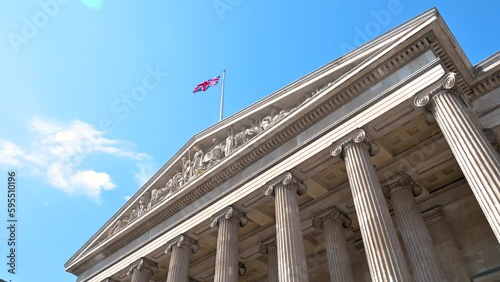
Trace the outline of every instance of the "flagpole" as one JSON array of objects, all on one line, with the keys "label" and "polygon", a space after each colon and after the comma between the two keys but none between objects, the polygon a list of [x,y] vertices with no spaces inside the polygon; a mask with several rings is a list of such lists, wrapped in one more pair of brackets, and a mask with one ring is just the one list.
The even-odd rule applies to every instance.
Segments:
[{"label": "flagpole", "polygon": [[220,117],[219,121],[221,121],[223,118],[223,111],[224,95],[224,84],[225,80],[226,70],[223,70],[222,77],[222,87],[221,94],[220,111]]}]

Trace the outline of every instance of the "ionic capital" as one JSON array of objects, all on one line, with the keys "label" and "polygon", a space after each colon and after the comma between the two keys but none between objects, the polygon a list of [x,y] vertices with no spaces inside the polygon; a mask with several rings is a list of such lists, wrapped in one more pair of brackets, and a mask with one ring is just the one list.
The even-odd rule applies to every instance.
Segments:
[{"label": "ionic capital", "polygon": [[323,229],[324,223],[327,220],[331,220],[337,223],[342,225],[345,229],[351,226],[352,220],[344,213],[335,207],[331,207],[331,208],[325,210],[315,215],[315,218],[314,218],[312,223],[313,227],[319,229]]},{"label": "ionic capital", "polygon": [[339,157],[343,158],[345,153],[345,148],[351,145],[355,144],[359,144],[365,146],[368,150],[371,156],[376,155],[379,151],[380,147],[375,143],[367,137],[366,132],[362,129],[356,129],[351,133],[344,138],[339,141],[335,142],[331,145],[330,152],[333,157]]},{"label": "ionic capital", "polygon": [[408,175],[404,173],[399,173],[381,182],[382,189],[386,197],[390,198],[390,194],[392,190],[397,189],[407,189],[412,192],[415,197],[420,195],[422,191],[422,188],[414,182],[412,178]]},{"label": "ionic capital", "polygon": [[220,211],[211,217],[211,227],[218,227],[219,223],[219,221],[223,219],[226,220],[234,220],[239,222],[240,227],[243,227],[247,225],[248,219],[245,214],[245,213],[236,209],[231,206],[228,206],[228,207]]},{"label": "ionic capital", "polygon": [[158,264],[145,258],[140,258],[140,259],[133,263],[129,266],[129,270],[126,275],[130,275],[132,274],[134,270],[144,271],[148,271],[152,274],[156,272],[158,269]]},{"label": "ionic capital", "polygon": [[456,74],[452,72],[449,72],[441,78],[437,84],[437,87],[427,92],[421,93],[416,95],[414,99],[414,105],[418,107],[429,107],[432,97],[438,94],[443,92],[447,92],[456,93],[455,89],[456,81]]},{"label": "ionic capital", "polygon": [[190,248],[191,248],[192,253],[196,253],[198,251],[199,247],[199,246],[196,240],[190,238],[184,235],[179,235],[179,236],[172,240],[168,242],[166,248],[165,253],[167,253],[171,252],[174,247],[181,248],[185,247]]},{"label": "ionic capital", "polygon": [[269,182],[265,185],[264,190],[264,194],[267,196],[275,194],[275,190],[282,187],[286,189],[295,190],[299,196],[305,194],[307,189],[306,185],[297,179],[292,173],[287,171]]},{"label": "ionic capital", "polygon": [[262,241],[261,245],[259,249],[259,253],[261,254],[265,254],[269,253],[270,250],[278,248],[277,247],[276,237],[272,237]]},{"label": "ionic capital", "polygon": [[443,214],[442,206],[437,205],[430,208],[422,212],[422,217],[424,221],[428,226],[441,221],[446,221]]}]

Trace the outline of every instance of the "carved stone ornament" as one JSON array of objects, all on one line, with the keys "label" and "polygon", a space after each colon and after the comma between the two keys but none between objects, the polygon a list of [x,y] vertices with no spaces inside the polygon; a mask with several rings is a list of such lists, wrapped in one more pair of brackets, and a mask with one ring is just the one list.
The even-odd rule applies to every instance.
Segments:
[{"label": "carved stone ornament", "polygon": [[438,84],[439,86],[433,90],[424,92],[420,94],[417,94],[414,99],[414,105],[418,107],[427,107],[430,105],[430,101],[434,95],[444,91],[450,91],[454,92],[452,89],[455,87],[456,83],[456,74],[452,72],[449,72],[441,78],[440,82]]},{"label": "carved stone ornament", "polygon": [[211,222],[210,226],[213,228],[214,227],[218,227],[220,219],[231,220],[235,220],[239,221],[240,227],[244,227],[248,223],[248,219],[244,213],[236,209],[231,206],[230,206],[226,208],[217,213],[211,218]]},{"label": "carved stone ornament", "polygon": [[323,229],[323,224],[325,220],[331,220],[335,222],[341,223],[344,228],[347,228],[351,226],[352,222],[352,221],[345,213],[341,212],[338,208],[334,207],[325,210],[315,215],[315,217],[313,220],[312,224],[314,228],[319,229]]},{"label": "carved stone ornament", "polygon": [[353,131],[353,132],[343,139],[332,144],[331,149],[330,147],[330,152],[333,157],[339,157],[343,158],[345,151],[346,147],[352,144],[364,144],[368,147],[370,155],[373,156],[377,154],[380,150],[380,146],[372,141],[366,136],[366,132],[362,129],[357,129]]},{"label": "carved stone ornament", "polygon": [[293,176],[291,172],[286,172],[267,183],[264,188],[264,194],[267,196],[272,195],[274,196],[276,187],[277,188],[282,187],[290,189],[296,189],[297,193],[299,196],[305,194],[305,193],[307,189],[306,185],[301,182],[295,177]]},{"label": "carved stone ornament", "polygon": [[196,145],[187,150],[187,156],[183,156],[180,160],[178,164],[173,166],[170,172],[172,176],[166,183],[164,187],[151,189],[143,194],[132,206],[131,210],[117,220],[113,226],[107,232],[107,238],[111,237],[126,225],[136,220],[151,210],[157,205],[176,194],[187,184],[198,178],[208,170],[216,166],[225,158],[232,154],[249,141],[263,132],[276,125],[292,112],[302,106],[332,84],[331,82],[303,96],[305,97],[300,99],[297,106],[286,109],[279,109],[275,107],[270,107],[269,115],[262,118],[249,118],[249,122],[247,126],[242,126],[238,132],[234,132],[231,126],[227,130],[227,137],[223,142],[219,142],[216,138],[212,140],[213,144],[211,147],[203,149]]},{"label": "carved stone ornament", "polygon": [[244,263],[240,262],[239,263],[239,267],[238,272],[239,270],[239,276],[241,276],[245,275],[245,274],[247,270],[247,269]]},{"label": "carved stone ornament", "polygon": [[179,235],[179,236],[172,240],[168,242],[166,248],[165,253],[170,253],[174,247],[180,248],[184,247],[191,248],[193,254],[197,252],[199,250],[199,246],[196,240],[190,238],[184,235]]},{"label": "carved stone ornament", "polygon": [[430,208],[422,212],[422,216],[427,226],[440,221],[445,221],[444,217],[443,212],[442,206],[438,205]]},{"label": "carved stone ornament", "polygon": [[133,263],[129,266],[129,270],[127,273],[128,276],[132,274],[134,270],[140,270],[138,271],[145,270],[152,272],[150,273],[155,273],[158,269],[158,264],[145,258],[142,258]]},{"label": "carved stone ornament", "polygon": [[415,197],[420,195],[422,192],[422,188],[414,182],[412,178],[408,175],[404,173],[399,173],[381,182],[382,189],[387,198],[390,198],[390,191],[393,189],[411,189],[412,192]]},{"label": "carved stone ornament", "polygon": [[262,242],[259,248],[259,253],[262,254],[266,254],[268,253],[270,249],[276,249],[277,247],[276,237],[272,237],[262,241]]}]

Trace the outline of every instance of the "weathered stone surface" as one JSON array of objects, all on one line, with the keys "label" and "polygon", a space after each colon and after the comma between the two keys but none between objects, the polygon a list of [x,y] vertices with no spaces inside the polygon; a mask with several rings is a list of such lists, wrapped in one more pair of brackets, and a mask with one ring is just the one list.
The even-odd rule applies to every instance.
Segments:
[{"label": "weathered stone surface", "polygon": [[279,281],[278,266],[278,260],[277,249],[276,238],[272,238],[269,240],[265,240],[267,241],[262,242],[259,252],[262,254],[267,254],[268,258],[268,281],[271,282],[277,282]]},{"label": "weathered stone surface", "polygon": [[434,245],[418,207],[414,197],[421,193],[421,189],[407,174],[400,174],[384,183],[383,189],[390,199],[395,212],[395,216],[398,224],[399,230],[402,236],[403,242],[406,249],[415,280],[419,282],[429,282],[434,281],[439,282],[447,280],[438,257],[435,250]]},{"label": "weathered stone surface", "polygon": [[194,253],[199,249],[198,245],[196,241],[184,235],[181,235],[175,239],[171,241],[167,244],[167,248],[165,252],[171,252],[171,256],[169,266],[167,282],[187,281],[188,276],[190,253]]},{"label": "weathered stone surface", "polygon": [[275,195],[276,232],[279,276],[280,281],[308,281],[308,275],[305,256],[304,245],[297,196],[304,194],[306,190],[306,186],[297,180],[290,172],[286,172],[268,183],[265,187],[265,195]]},{"label": "weathered stone surface", "polygon": [[240,270],[239,259],[239,236],[238,231],[240,226],[242,227],[246,225],[247,219],[243,212],[240,211],[229,206],[212,217],[212,221],[211,226],[213,227],[218,226],[218,232],[216,258],[214,281],[237,282],[238,280]]},{"label": "weathered stone surface", "polygon": [[157,263],[152,261],[145,258],[141,258],[129,266],[129,270],[127,274],[127,275],[132,276],[130,281],[133,282],[149,282],[150,276],[158,270],[158,266]]},{"label": "weathered stone surface", "polygon": [[429,106],[450,147],[486,217],[493,230],[498,241],[500,242],[500,158],[499,154],[493,147],[484,133],[482,129],[455,91],[456,73],[448,73],[442,80],[442,84],[436,89],[428,93],[424,93],[415,97],[414,102],[416,106]]},{"label": "weathered stone surface", "polygon": [[406,263],[405,258],[389,213],[381,187],[374,167],[370,157],[370,152],[375,153],[376,151],[372,145],[367,139],[364,130],[358,129],[351,134],[350,137],[338,144],[334,144],[331,151],[333,156],[342,156],[345,160],[347,173],[352,192],[352,194],[370,270],[372,281],[397,281],[406,282],[412,280]]},{"label": "weathered stone surface", "polygon": [[343,229],[349,227],[352,221],[344,214],[334,207],[317,215],[313,222],[313,227],[322,229],[324,232],[328,262],[328,266],[330,275],[330,281],[335,282],[333,281],[349,282],[354,281],[352,271],[351,262]]}]

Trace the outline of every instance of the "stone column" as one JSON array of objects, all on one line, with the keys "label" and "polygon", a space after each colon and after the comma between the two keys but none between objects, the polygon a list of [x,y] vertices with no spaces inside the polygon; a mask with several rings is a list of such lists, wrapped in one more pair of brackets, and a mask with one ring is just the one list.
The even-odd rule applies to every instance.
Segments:
[{"label": "stone column", "polygon": [[375,154],[377,150],[375,145],[367,140],[365,132],[361,129],[357,129],[349,136],[345,139],[333,145],[331,149],[331,153],[333,157],[342,156],[345,160],[347,173],[362,236],[371,276],[373,281],[399,281],[406,282],[412,280],[405,259],[401,246],[399,241],[374,167],[370,157],[370,153]]},{"label": "stone column", "polygon": [[264,195],[275,195],[276,231],[279,280],[292,282],[299,281],[308,281],[308,275],[304,247],[302,231],[297,195],[303,195],[306,191],[306,186],[300,182],[289,172],[286,172],[265,185]]},{"label": "stone column", "polygon": [[141,258],[135,262],[130,265],[129,268],[127,275],[132,275],[131,282],[149,282],[151,275],[158,270],[158,264],[145,258]]},{"label": "stone column", "polygon": [[171,255],[168,272],[168,277],[166,282],[170,282],[187,281],[188,277],[188,271],[189,265],[190,253],[196,253],[199,247],[196,241],[184,235],[181,235],[167,243],[167,247],[165,253],[171,253]]},{"label": "stone column", "polygon": [[440,206],[435,206],[422,212],[422,216],[427,226],[433,240],[437,254],[439,257],[447,278],[449,282],[462,281],[471,281],[462,253],[457,243],[454,235],[443,214],[442,207]]},{"label": "stone column", "polygon": [[489,142],[478,122],[468,110],[455,89],[456,77],[456,73],[448,73],[441,81],[438,88],[428,93],[423,93],[415,97],[414,101],[415,105],[420,107],[425,106],[429,107],[445,137],[475,196],[495,234],[496,238],[500,243],[500,157],[498,153]]},{"label": "stone column", "polygon": [[325,239],[330,277],[330,281],[349,282],[354,281],[353,276],[351,262],[344,233],[344,228],[348,228],[351,224],[351,219],[341,212],[335,207],[333,207],[322,212],[316,215],[313,221],[313,227],[318,228],[323,230]]},{"label": "stone column", "polygon": [[240,270],[239,257],[239,227],[244,227],[248,220],[244,214],[244,213],[230,206],[229,206],[212,217],[211,227],[218,227],[218,232],[216,258],[215,272],[214,281],[237,282]]},{"label": "stone column", "polygon": [[262,242],[259,251],[262,254],[267,254],[268,258],[268,281],[271,282],[277,282],[279,281],[278,274],[278,260],[277,249],[276,238],[271,238]]},{"label": "stone column", "polygon": [[413,276],[417,282],[447,281],[447,280],[436,252],[429,232],[422,217],[414,196],[418,196],[421,192],[421,188],[412,180],[410,176],[401,173],[391,178],[384,182],[383,190],[390,199],[394,210],[400,233],[401,233],[404,245],[406,249],[413,272]]}]

